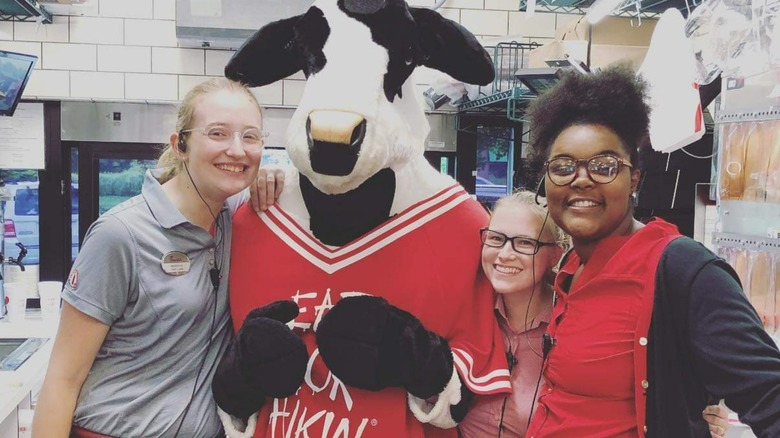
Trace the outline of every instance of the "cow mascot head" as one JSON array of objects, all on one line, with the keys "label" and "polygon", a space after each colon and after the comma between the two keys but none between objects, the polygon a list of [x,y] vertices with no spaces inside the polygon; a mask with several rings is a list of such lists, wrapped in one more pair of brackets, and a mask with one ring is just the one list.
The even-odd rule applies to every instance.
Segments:
[{"label": "cow mascot head", "polygon": [[490,394],[509,391],[508,374],[501,344],[492,311],[492,291],[479,269],[479,228],[487,223],[486,213],[455,181],[431,168],[422,154],[429,128],[411,76],[417,66],[425,65],[468,83],[487,84],[493,79],[493,67],[486,52],[466,29],[430,10],[410,7],[402,0],[318,0],[302,15],[268,24],[247,40],[226,66],[226,76],[253,86],[262,86],[302,71],[308,80],[287,132],[287,149],[297,171],[289,176],[279,203],[260,215],[244,207],[234,215],[230,299],[237,338],[218,368],[212,387],[229,436],[405,437],[456,436],[454,426],[463,416],[473,393]]}]

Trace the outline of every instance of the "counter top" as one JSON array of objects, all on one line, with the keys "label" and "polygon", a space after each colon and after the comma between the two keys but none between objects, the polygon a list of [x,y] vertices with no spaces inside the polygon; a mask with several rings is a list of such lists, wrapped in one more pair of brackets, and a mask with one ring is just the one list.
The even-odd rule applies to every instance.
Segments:
[{"label": "counter top", "polygon": [[12,322],[5,320],[0,320],[0,338],[28,338],[33,337],[50,339],[44,344],[15,371],[0,371],[0,422],[15,410],[17,406],[44,377],[57,328],[57,321],[42,321],[39,311],[28,311],[25,320]]}]

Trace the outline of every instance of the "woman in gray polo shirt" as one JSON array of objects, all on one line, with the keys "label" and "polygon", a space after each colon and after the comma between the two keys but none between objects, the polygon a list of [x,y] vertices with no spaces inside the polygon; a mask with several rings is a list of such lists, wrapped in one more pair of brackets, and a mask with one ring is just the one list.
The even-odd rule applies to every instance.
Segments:
[{"label": "woman in gray polo shirt", "polygon": [[116,437],[215,437],[222,431],[210,390],[210,381],[232,335],[227,296],[227,279],[229,274],[232,212],[247,197],[244,190],[255,180],[263,146],[262,115],[258,102],[243,85],[221,78],[202,83],[187,94],[179,110],[177,126],[159,160],[160,168],[146,173],[141,194],[106,212],[90,227],[63,292],[64,302],[59,329],[32,426],[34,437],[84,436],[90,432]]}]

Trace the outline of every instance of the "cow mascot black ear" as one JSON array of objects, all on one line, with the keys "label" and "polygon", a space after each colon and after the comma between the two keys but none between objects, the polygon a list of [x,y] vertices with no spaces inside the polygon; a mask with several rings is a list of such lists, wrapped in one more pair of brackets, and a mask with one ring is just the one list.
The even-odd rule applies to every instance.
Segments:
[{"label": "cow mascot black ear", "polygon": [[471,84],[487,85],[492,82],[495,76],[493,64],[488,54],[474,36],[459,24],[443,17],[434,11],[422,8],[409,8],[421,34],[420,40],[425,58],[421,64],[427,67],[444,72],[456,79]]},{"label": "cow mascot black ear", "polygon": [[296,16],[272,23],[262,28],[248,39],[233,56],[225,68],[225,76],[253,87],[266,85],[291,75],[302,69],[300,59],[294,39],[294,25],[301,20],[303,16]]},{"label": "cow mascot black ear", "polygon": [[279,202],[261,215],[243,206],[233,218],[230,278],[230,310],[239,327],[237,338],[216,372],[212,388],[228,436],[395,437],[457,437],[456,425],[464,416],[473,393],[489,395],[509,392],[510,382],[501,336],[494,317],[493,291],[480,268],[480,230],[488,221],[487,213],[455,180],[431,167],[423,154],[429,127],[412,74],[417,66],[426,66],[472,84],[489,84],[495,77],[490,57],[468,30],[432,10],[410,7],[402,0],[318,0],[303,14],[266,25],[246,41],[226,66],[226,77],[259,87],[302,71],[307,80],[301,99],[289,122],[285,147],[295,168],[285,176],[285,188]]}]

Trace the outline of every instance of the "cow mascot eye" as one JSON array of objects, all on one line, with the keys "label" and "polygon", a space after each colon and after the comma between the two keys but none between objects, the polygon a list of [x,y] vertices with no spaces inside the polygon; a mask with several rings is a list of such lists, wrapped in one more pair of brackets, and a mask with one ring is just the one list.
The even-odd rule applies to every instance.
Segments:
[{"label": "cow mascot eye", "polygon": [[415,60],[415,51],[413,47],[409,46],[406,52],[405,63],[408,67],[414,64]]}]

